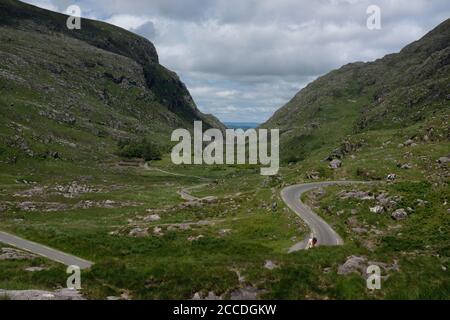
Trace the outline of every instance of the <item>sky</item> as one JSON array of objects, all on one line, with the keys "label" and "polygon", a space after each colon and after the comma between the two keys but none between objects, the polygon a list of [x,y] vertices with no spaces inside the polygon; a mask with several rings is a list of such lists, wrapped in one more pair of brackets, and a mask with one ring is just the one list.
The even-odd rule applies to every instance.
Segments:
[{"label": "sky", "polygon": [[[26,2],[54,11],[65,12],[69,5],[79,5],[83,17],[105,21],[144,36],[154,43],[158,52],[161,64],[176,72],[187,86],[200,110],[214,115],[225,122],[263,122],[293,97],[299,90],[318,77],[347,63],[359,61],[371,61],[397,51],[411,42],[417,40],[444,20],[450,18],[450,0],[125,0],[26,0]],[[381,28],[369,30],[366,20],[372,15],[366,11],[371,4],[380,7]]]}]

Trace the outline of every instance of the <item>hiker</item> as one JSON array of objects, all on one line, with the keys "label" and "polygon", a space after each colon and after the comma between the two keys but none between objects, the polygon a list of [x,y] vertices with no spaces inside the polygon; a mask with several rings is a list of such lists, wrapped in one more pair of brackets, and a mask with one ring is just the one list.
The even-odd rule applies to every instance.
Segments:
[{"label": "hiker", "polygon": [[308,241],[306,249],[310,249],[314,248],[317,244],[318,241],[316,237],[311,237]]}]

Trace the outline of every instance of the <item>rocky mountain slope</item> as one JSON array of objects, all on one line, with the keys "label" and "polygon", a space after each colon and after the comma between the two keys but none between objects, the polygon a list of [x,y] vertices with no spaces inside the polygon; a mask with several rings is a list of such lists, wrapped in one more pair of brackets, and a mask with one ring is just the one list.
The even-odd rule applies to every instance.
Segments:
[{"label": "rocky mountain slope", "polygon": [[191,128],[194,120],[202,120],[206,127],[224,127],[214,116],[202,114],[197,108],[187,89],[176,74],[159,64],[155,47],[148,40],[119,28],[101,22],[83,19],[81,30],[69,30],[66,26],[67,16],[42,9],[13,0],[0,0],[0,156],[9,160],[18,156],[33,157],[60,157],[70,159],[101,157],[115,153],[117,141],[145,138],[164,147],[170,143],[170,132],[177,127]]},{"label": "rocky mountain slope", "polygon": [[388,55],[373,62],[365,63],[360,62],[348,64],[321,77],[299,92],[292,100],[279,110],[262,127],[280,128],[282,133],[283,156],[285,161],[292,162],[302,160],[321,148],[329,149],[337,146],[359,133],[380,130],[399,129],[423,123],[422,131],[431,130],[432,132],[422,132],[422,136],[428,135],[426,139],[438,139],[448,142],[449,134],[448,123],[450,111],[450,18],[422,38],[406,47],[398,53]]}]

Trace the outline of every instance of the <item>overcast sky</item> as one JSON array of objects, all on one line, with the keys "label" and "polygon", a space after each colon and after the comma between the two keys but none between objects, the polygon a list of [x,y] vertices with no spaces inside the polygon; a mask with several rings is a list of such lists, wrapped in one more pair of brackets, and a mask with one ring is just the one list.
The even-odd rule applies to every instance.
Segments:
[{"label": "overcast sky", "polygon": [[[369,61],[400,50],[405,45],[418,39],[441,22],[450,17],[450,0],[240,0],[27,0],[27,2],[55,11],[64,12],[70,4],[80,5],[82,16],[108,22],[145,36],[155,44],[162,64],[178,73],[187,86],[201,111],[214,114],[223,121],[239,121],[262,122],[268,119],[276,110],[287,102],[305,85],[319,76],[346,63],[358,61]],[[381,8],[381,30],[368,30],[366,23],[368,6],[374,4]]]}]

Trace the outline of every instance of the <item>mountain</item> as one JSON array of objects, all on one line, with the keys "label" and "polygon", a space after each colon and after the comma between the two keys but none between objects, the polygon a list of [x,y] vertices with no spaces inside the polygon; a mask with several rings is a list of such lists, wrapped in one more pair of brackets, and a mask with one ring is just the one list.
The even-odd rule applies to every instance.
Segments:
[{"label": "mountain", "polygon": [[205,127],[225,128],[214,116],[202,114],[197,108],[188,90],[175,73],[160,65],[154,45],[146,39],[117,27],[104,23],[82,18],[81,30],[69,30],[66,26],[67,16],[13,0],[0,0],[0,125],[0,144],[3,154],[16,153],[20,155],[44,157],[52,153],[70,159],[109,155],[115,152],[117,141],[145,139],[166,148],[170,141],[170,132],[178,127],[191,128],[194,120],[202,120]]},{"label": "mountain", "polygon": [[273,115],[262,127],[271,128],[279,128],[281,133],[282,153],[285,161],[294,162],[305,159],[312,153],[338,146],[359,133],[381,130],[393,130],[405,128],[436,119],[441,121],[435,125],[434,131],[443,131],[438,136],[449,137],[448,125],[450,98],[450,18],[419,40],[407,46],[398,53],[388,55],[375,61],[366,63],[359,62],[346,65],[319,78],[300,91],[295,97]]}]

